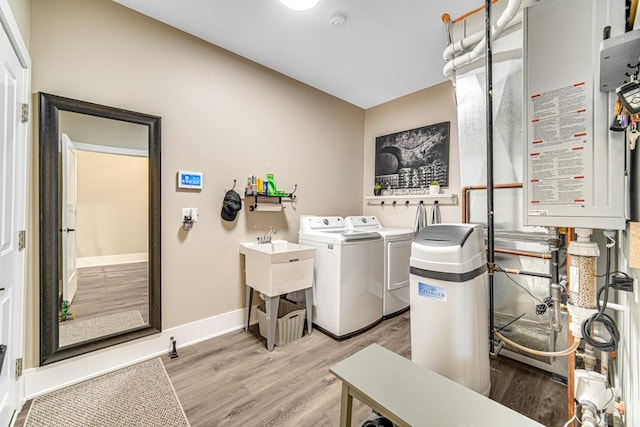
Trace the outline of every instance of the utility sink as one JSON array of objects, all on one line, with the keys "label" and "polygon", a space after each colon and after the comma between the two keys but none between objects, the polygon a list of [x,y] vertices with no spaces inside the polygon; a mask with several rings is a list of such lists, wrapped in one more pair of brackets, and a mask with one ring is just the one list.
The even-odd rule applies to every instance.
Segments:
[{"label": "utility sink", "polygon": [[256,290],[268,296],[276,296],[311,287],[313,282],[313,260],[315,248],[294,243],[284,240],[274,240],[269,243],[261,243],[253,242],[240,244],[240,253],[245,255],[246,284]]}]

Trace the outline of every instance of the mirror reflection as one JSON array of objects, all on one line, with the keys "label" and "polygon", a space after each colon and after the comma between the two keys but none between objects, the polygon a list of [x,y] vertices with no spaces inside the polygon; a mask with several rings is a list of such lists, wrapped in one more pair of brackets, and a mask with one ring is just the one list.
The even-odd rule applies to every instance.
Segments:
[{"label": "mirror reflection", "polygon": [[59,293],[60,307],[59,346],[63,347],[143,326],[149,324],[148,289],[148,138],[148,126],[71,112],[63,111],[59,115],[60,149],[61,162],[60,175],[61,190],[60,225],[62,232],[59,249],[62,263]]},{"label": "mirror reflection", "polygon": [[39,124],[40,314],[40,366],[109,346],[161,332],[161,292],[160,171],[161,121],[160,117],[48,94],[39,93]]}]

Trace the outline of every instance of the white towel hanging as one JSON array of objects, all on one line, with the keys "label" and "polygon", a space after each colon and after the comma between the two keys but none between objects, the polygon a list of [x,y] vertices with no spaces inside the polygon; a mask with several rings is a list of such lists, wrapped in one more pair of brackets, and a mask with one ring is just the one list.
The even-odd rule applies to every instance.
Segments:
[{"label": "white towel hanging", "polygon": [[427,224],[426,211],[425,207],[423,203],[419,203],[417,206],[416,212],[416,216],[414,228],[416,234],[428,225]]},{"label": "white towel hanging", "polygon": [[433,205],[431,209],[431,224],[440,224],[441,222],[441,216],[438,201],[436,200]]}]

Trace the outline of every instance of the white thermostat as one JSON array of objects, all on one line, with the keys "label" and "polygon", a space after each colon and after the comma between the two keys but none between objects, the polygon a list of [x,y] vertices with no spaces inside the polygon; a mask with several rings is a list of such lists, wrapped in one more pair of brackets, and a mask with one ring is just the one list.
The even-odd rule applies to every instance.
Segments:
[{"label": "white thermostat", "polygon": [[203,189],[203,174],[200,172],[178,171],[178,188],[191,189]]}]

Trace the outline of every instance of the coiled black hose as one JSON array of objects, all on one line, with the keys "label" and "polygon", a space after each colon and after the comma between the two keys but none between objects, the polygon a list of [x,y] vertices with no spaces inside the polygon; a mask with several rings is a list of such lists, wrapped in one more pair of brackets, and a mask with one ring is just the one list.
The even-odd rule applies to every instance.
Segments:
[{"label": "coiled black hose", "polygon": [[[608,297],[608,290],[611,285],[610,280],[611,247],[608,244],[606,256],[606,277],[604,286],[597,292],[596,302],[598,311],[583,322],[581,326],[582,335],[586,342],[598,350],[609,352],[617,350],[620,334],[613,318],[605,313]],[[595,338],[591,336],[592,327],[596,323],[600,323],[610,335],[610,339],[607,341],[602,338]],[[600,297],[603,292],[604,294],[602,307],[600,303]]]}]

